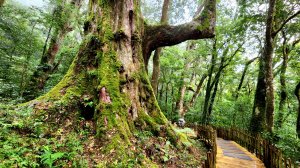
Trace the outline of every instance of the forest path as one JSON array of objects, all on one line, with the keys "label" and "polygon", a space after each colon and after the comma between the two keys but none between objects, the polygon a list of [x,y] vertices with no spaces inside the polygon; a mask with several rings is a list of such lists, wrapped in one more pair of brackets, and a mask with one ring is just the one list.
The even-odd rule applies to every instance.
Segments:
[{"label": "forest path", "polygon": [[261,160],[260,160],[252,154],[238,144],[233,141],[226,140],[219,138],[217,138],[217,160],[216,167],[219,168],[264,168],[264,165]]}]

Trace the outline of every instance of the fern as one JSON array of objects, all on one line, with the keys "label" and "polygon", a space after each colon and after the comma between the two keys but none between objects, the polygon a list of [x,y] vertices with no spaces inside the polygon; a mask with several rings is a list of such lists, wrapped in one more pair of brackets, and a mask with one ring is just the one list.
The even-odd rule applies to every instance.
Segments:
[{"label": "fern", "polygon": [[52,153],[51,148],[50,150],[49,146],[45,146],[44,149],[44,153],[41,157],[41,160],[43,164],[47,165],[51,168],[52,168],[54,162],[58,159],[62,158],[65,154],[66,153],[60,152]]}]

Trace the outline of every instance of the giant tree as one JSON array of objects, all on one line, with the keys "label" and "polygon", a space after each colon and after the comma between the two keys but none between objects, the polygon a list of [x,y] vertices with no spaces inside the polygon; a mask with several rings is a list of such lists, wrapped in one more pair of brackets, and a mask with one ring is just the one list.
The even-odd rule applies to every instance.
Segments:
[{"label": "giant tree", "polygon": [[[160,110],[147,75],[144,62],[148,62],[151,52],[159,47],[174,45],[187,40],[192,39],[210,38],[214,36],[216,0],[206,0],[201,14],[190,22],[176,26],[164,25],[148,25],[142,20],[140,9],[140,2],[137,0],[120,0],[116,1],[98,0],[90,0],[88,18],[84,25],[86,36],[84,41],[67,73],[61,81],[51,90],[46,94],[30,102],[34,109],[44,115],[48,112],[47,119],[55,118],[56,126],[65,126],[64,117],[69,116],[68,120],[74,121],[77,119],[71,117],[76,113],[84,112],[89,114],[95,122],[96,137],[98,137],[102,146],[99,150],[104,153],[103,157],[108,156],[117,160],[121,157],[130,157],[130,150],[124,150],[135,146],[133,134],[134,130],[148,130],[158,135],[169,137],[171,141],[179,147],[182,145],[180,138],[175,134],[170,124]],[[87,101],[93,102],[93,107],[88,109],[81,105]],[[127,162],[123,160],[118,160],[121,162]]]}]

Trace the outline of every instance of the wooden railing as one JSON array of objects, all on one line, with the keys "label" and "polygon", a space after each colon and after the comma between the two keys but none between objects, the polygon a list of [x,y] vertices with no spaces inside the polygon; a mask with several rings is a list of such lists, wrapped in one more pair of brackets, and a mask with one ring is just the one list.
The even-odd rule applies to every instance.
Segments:
[{"label": "wooden railing", "polygon": [[190,127],[192,127],[196,130],[197,134],[197,138],[203,142],[208,150],[207,154],[207,158],[203,164],[202,167],[207,168],[216,168],[216,164],[217,146],[216,140],[217,136],[216,131],[210,126],[198,125],[194,125]]},{"label": "wooden railing", "polygon": [[287,158],[282,155],[282,151],[276,147],[268,141],[264,139],[259,136],[251,136],[251,134],[245,131],[242,131],[238,129],[234,128],[227,129],[223,128],[215,128],[217,132],[218,137],[228,140],[232,140],[236,142],[242,146],[246,148],[251,152],[255,154],[259,159],[263,161],[263,162],[267,168],[298,168],[299,165],[298,165],[290,160],[292,159]]}]

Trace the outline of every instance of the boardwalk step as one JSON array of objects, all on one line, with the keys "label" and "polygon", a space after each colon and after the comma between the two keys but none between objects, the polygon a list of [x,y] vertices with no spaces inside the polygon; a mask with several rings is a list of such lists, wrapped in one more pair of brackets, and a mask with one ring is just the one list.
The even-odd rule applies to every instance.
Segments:
[{"label": "boardwalk step", "polygon": [[217,141],[218,150],[217,155],[217,168],[264,168],[264,166],[262,162],[252,154],[245,149],[239,145],[232,141],[229,141],[218,138]]}]

